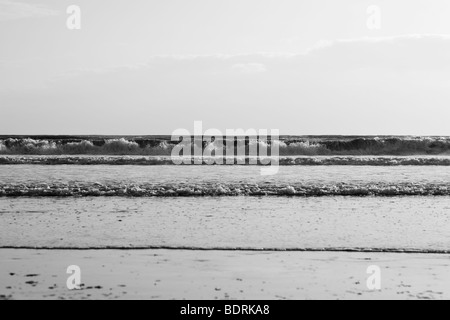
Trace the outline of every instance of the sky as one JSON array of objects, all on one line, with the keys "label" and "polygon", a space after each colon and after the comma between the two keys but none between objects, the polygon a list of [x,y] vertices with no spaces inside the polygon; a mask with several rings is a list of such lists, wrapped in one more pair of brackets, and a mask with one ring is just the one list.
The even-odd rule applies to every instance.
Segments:
[{"label": "sky", "polygon": [[[0,0],[0,134],[92,134],[135,135],[170,134],[181,127],[193,131],[194,121],[203,121],[203,129],[279,129],[282,135],[450,135],[450,1],[442,0],[130,0]],[[80,7],[80,31],[67,28],[67,21],[71,16],[66,10],[71,4]]]}]

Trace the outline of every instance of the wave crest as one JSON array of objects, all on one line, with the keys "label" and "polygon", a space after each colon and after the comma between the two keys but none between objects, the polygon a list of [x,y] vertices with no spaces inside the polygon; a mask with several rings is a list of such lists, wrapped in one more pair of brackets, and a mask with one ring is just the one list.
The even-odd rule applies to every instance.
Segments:
[{"label": "wave crest", "polygon": [[[450,137],[335,137],[281,137],[280,140],[268,141],[253,139],[244,139],[246,155],[255,147],[264,148],[274,145],[279,146],[280,156],[310,156],[319,155],[323,156],[376,155],[441,155],[450,154]],[[126,138],[120,137],[116,138],[100,137],[41,137],[27,138],[7,138],[0,141],[0,154],[60,155],[82,154],[87,155],[150,155],[161,156],[170,155],[174,147],[178,142],[170,141],[170,137],[146,138]],[[211,152],[222,148],[223,154],[227,154],[227,147],[225,138],[221,145],[217,140],[212,142],[205,141],[202,146],[204,151]],[[233,154],[237,151],[237,144],[235,140]]]},{"label": "wave crest", "polygon": [[[293,156],[291,157],[279,157],[279,166],[450,166],[450,157],[381,157],[377,156],[373,157],[352,156],[342,157],[335,156],[331,157],[322,156],[314,157]],[[173,159],[168,156],[51,156],[28,156],[0,156],[0,165],[133,165],[146,166],[169,165],[175,165]],[[85,145],[66,146],[66,148],[72,151],[76,151],[80,148],[92,148],[88,141]],[[217,159],[213,157],[204,157],[202,160],[203,165],[207,165]],[[261,165],[269,163],[268,158],[257,158],[257,165]],[[195,157],[179,158],[180,160],[187,159],[191,164],[198,163]],[[250,158],[246,157],[245,163],[250,164]],[[227,159],[223,158],[223,165],[227,165]],[[237,158],[234,158],[234,163],[237,163]]]},{"label": "wave crest", "polygon": [[450,185],[444,184],[412,183],[404,183],[394,184],[382,183],[360,184],[347,184],[343,183],[324,185],[307,185],[303,184],[287,185],[261,184],[213,184],[209,183],[201,184],[122,184],[81,183],[57,184],[34,183],[36,184],[0,184],[0,197],[124,197],[209,197],[250,196],[279,196],[302,197],[345,196],[354,196],[363,197],[374,196],[383,197],[406,196],[450,196]]}]

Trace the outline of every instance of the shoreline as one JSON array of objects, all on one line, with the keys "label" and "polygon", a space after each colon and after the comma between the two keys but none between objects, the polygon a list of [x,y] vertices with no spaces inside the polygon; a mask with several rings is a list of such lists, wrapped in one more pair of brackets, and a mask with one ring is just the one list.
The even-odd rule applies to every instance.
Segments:
[{"label": "shoreline", "polygon": [[384,248],[297,248],[262,248],[240,247],[197,247],[181,246],[177,247],[165,246],[131,246],[127,247],[111,246],[89,247],[53,247],[13,246],[0,246],[0,250],[18,250],[41,251],[94,251],[98,252],[111,250],[118,251],[143,251],[147,250],[160,251],[187,251],[210,252],[231,252],[254,253],[289,253],[293,252],[300,253],[364,253],[395,254],[428,255],[450,255],[450,250],[416,249]]}]

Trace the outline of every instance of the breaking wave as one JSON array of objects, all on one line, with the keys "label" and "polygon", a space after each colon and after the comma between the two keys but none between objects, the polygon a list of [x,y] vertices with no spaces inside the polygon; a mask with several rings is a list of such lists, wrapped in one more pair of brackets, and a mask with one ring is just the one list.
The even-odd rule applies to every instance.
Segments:
[{"label": "breaking wave", "polygon": [[191,184],[132,184],[70,183],[66,184],[62,183],[49,184],[43,183],[34,183],[32,184],[0,184],[0,197],[122,197],[213,197],[247,196],[251,197],[276,196],[306,197],[341,196],[357,196],[364,197],[375,196],[382,197],[405,196],[450,196],[450,184],[407,183],[393,184],[386,183],[354,184],[343,183],[324,185],[298,184],[293,185],[267,184],[219,184],[213,183]]},{"label": "breaking wave", "polygon": [[44,140],[39,140],[27,138],[25,139],[15,139],[12,138],[0,141],[0,154],[35,155],[72,155],[76,154],[81,155],[171,155],[172,146],[169,148],[168,144],[164,141],[156,143],[150,143],[147,145],[143,145],[131,140],[130,141],[123,138],[117,139],[85,140],[74,141],[70,139]]},{"label": "breaking wave", "polygon": [[[278,145],[281,156],[313,156],[317,155],[328,156],[336,155],[340,156],[351,155],[391,155],[395,156],[418,155],[441,155],[450,154],[450,137],[351,137],[329,136],[309,136],[303,137],[285,136],[271,142],[267,142],[253,138],[239,140],[246,145],[246,152],[247,156],[251,147],[257,146],[261,147],[273,144]],[[141,155],[169,156],[178,142],[171,141],[169,136],[136,137],[74,137],[70,136],[50,137],[46,136],[36,137],[8,137],[2,136],[0,140],[0,154],[9,155]],[[226,138],[222,144],[210,139],[203,142],[202,149],[211,152],[220,148],[226,155]],[[238,142],[234,140],[234,152],[236,153]]]}]

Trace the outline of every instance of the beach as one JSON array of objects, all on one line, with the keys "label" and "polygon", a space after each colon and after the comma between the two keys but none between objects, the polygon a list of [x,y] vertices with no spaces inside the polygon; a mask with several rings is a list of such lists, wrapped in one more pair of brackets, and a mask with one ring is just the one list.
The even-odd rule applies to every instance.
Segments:
[{"label": "beach", "polygon": [[[201,166],[98,164],[95,157],[91,165],[65,164],[47,164],[47,158],[36,158],[37,164],[0,165],[0,299],[158,299],[217,300],[316,299],[338,300],[364,299],[450,299],[450,273],[448,180],[449,176],[446,166],[417,164],[408,166],[378,166],[380,158],[375,157],[371,165],[282,166],[276,176],[259,176],[259,166]],[[76,268],[79,272],[79,291],[66,284]],[[374,285],[374,269],[380,286]],[[413,157],[403,157],[402,162],[408,162]],[[351,164],[362,158],[352,158]]]},{"label": "beach", "polygon": [[[238,300],[255,299],[259,300],[274,299],[415,299],[449,299],[450,269],[450,255],[385,253],[313,252],[266,252],[163,250],[89,250],[85,251],[69,250],[22,250],[0,249],[2,265],[0,276],[0,299],[181,299],[201,300],[205,299]],[[67,267],[75,263],[81,267],[82,289],[70,291],[65,285],[70,274],[66,274]],[[368,278],[367,268],[372,265],[379,265],[382,274],[381,290],[369,290],[366,283]]]},{"label": "beach", "polygon": [[[212,300],[217,312],[229,299],[244,307],[231,315],[258,315],[245,301],[272,300],[450,300],[450,18],[449,0],[372,1],[295,1],[243,0],[104,1],[0,0],[0,296],[0,300],[151,300],[150,315],[177,311],[182,316],[213,316],[213,310],[202,306]],[[280,317],[280,311],[300,316],[305,312],[294,303],[273,303],[270,310],[259,310],[259,315]],[[161,300],[188,300],[171,302],[169,310]]]}]

